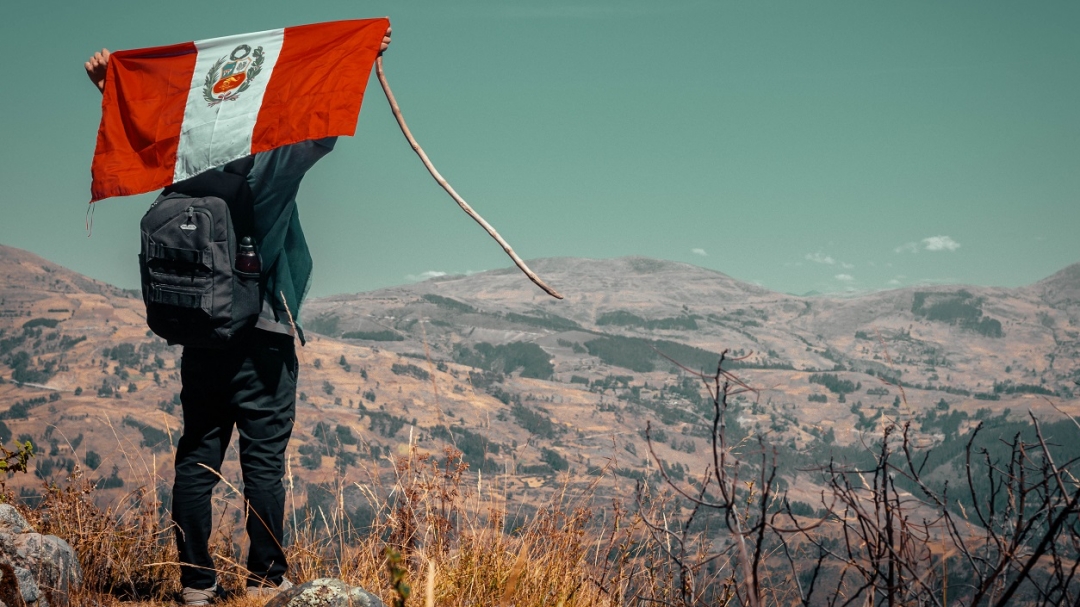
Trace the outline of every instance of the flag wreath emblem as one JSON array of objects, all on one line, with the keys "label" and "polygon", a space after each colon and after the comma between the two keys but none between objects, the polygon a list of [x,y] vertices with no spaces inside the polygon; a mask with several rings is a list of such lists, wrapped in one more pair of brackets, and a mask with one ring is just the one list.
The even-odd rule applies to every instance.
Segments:
[{"label": "flag wreath emblem", "polygon": [[236,100],[240,94],[249,88],[252,81],[259,75],[265,60],[265,56],[262,45],[253,49],[249,45],[241,44],[234,49],[230,54],[222,57],[213,64],[204,81],[203,92],[203,98],[207,101],[208,107],[213,107],[223,102]]}]

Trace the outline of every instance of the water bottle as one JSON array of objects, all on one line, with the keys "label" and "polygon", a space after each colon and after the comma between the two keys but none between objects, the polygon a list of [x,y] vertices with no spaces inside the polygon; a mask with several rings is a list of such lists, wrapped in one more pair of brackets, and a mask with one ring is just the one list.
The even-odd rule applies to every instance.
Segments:
[{"label": "water bottle", "polygon": [[260,271],[260,261],[255,248],[255,240],[250,236],[244,236],[240,242],[239,249],[236,260],[236,270],[243,273],[258,274]]}]

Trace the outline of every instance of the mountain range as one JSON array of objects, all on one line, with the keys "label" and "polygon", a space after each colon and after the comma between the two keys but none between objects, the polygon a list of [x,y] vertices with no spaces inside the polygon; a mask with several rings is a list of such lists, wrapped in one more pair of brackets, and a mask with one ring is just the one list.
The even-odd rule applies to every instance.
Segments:
[{"label": "mountain range", "polygon": [[[1080,414],[1080,263],[1025,287],[923,286],[855,295],[803,297],[778,293],[694,265],[634,257],[604,260],[562,258],[533,260],[529,266],[567,296],[552,300],[513,268],[309,301],[301,316],[310,341],[302,348],[297,427],[290,449],[290,467],[309,500],[319,500],[316,488],[391,474],[393,458],[414,444],[437,455],[453,444],[473,469],[501,480],[507,500],[538,504],[557,487],[586,486],[604,470],[600,494],[626,493],[625,478],[648,478],[656,468],[645,449],[644,428],[650,423],[655,454],[676,477],[703,470],[710,460],[711,402],[701,375],[712,376],[723,352],[727,368],[753,389],[731,400],[730,416],[739,436],[762,437],[791,459],[828,445],[858,449],[891,421],[911,421],[923,446],[953,440],[982,419],[1018,417],[1030,410],[1049,420]],[[0,441],[31,440],[37,449],[31,468],[40,479],[56,480],[78,469],[107,493],[150,482],[167,489],[173,448],[180,426],[178,351],[147,331],[139,294],[95,281],[24,251],[0,246]],[[8,481],[30,495],[40,483],[25,477]],[[791,491],[812,496],[814,485],[803,475]],[[237,476],[235,462],[226,464],[226,476]]]}]

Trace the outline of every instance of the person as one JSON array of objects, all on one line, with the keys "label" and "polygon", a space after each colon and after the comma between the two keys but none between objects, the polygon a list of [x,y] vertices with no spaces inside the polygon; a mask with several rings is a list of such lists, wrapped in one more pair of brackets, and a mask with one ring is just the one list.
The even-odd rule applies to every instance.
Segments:
[{"label": "person", "polygon": [[[294,423],[298,366],[294,339],[305,340],[297,318],[310,281],[312,261],[299,219],[295,198],[305,173],[334,148],[336,137],[283,146],[227,165],[223,170],[244,167],[255,205],[255,238],[259,248],[266,295],[256,326],[239,345],[226,351],[185,346],[181,360],[181,401],[184,425],[176,452],[172,510],[181,574],[183,605],[209,605],[223,596],[208,548],[212,525],[211,497],[235,426],[238,433],[249,542],[247,594],[268,597],[293,586],[284,576],[288,568],[284,547],[284,456]],[[83,65],[92,83],[103,93],[110,52],[102,48]],[[390,46],[389,28],[382,42],[380,54]]]}]

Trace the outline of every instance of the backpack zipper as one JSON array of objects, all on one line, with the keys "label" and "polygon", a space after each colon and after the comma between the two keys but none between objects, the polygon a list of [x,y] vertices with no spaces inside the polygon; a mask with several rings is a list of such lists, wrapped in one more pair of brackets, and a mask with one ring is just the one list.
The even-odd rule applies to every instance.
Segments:
[{"label": "backpack zipper", "polygon": [[197,227],[193,222],[194,206],[190,206],[186,209],[187,217],[185,223],[179,226],[181,230],[185,230],[189,231],[198,229]]}]

